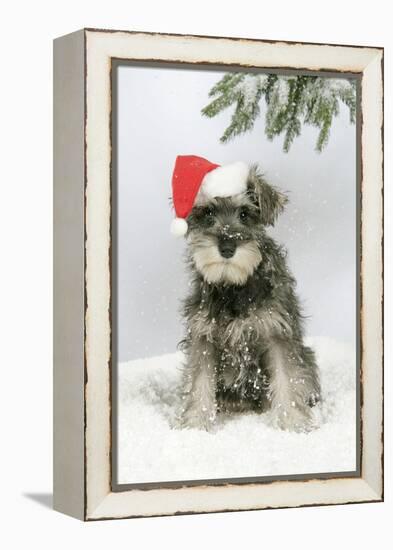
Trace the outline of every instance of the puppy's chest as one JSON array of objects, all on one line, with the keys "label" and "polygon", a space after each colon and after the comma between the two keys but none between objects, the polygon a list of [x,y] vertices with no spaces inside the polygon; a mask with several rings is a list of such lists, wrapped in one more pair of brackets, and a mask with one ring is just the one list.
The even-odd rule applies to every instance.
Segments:
[{"label": "puppy's chest", "polygon": [[238,349],[254,340],[256,319],[258,315],[263,315],[260,302],[255,301],[252,296],[243,296],[240,301],[238,296],[233,299],[227,293],[223,296],[219,296],[213,301],[201,303],[204,311],[203,317],[206,327],[215,343],[221,350],[228,349],[233,353],[235,347]]},{"label": "puppy's chest", "polygon": [[256,309],[261,307],[266,300],[271,294],[271,287],[269,283],[263,280],[259,280],[243,287],[239,287],[235,286],[206,288],[202,289],[201,298],[201,303],[207,307],[210,318],[214,318],[220,323],[224,324],[232,320],[239,318],[243,319],[249,316]]},{"label": "puppy's chest", "polygon": [[191,331],[205,337],[216,345],[218,349],[229,349],[232,354],[246,344],[251,352],[263,353],[271,336],[290,336],[292,332],[290,318],[281,305],[274,300],[271,293],[267,292],[256,297],[249,293],[236,293],[232,296],[225,288],[225,292],[216,294],[210,293],[201,297],[200,303],[195,305],[194,313],[190,316]]}]

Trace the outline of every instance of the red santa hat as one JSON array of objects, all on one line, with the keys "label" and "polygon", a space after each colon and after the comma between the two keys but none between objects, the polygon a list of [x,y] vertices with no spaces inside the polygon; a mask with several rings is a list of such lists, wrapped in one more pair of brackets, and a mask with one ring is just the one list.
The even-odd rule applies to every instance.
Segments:
[{"label": "red santa hat", "polygon": [[171,227],[171,233],[177,236],[182,236],[186,234],[188,227],[186,219],[190,213],[196,201],[199,194],[212,198],[215,197],[229,197],[244,192],[247,188],[247,182],[249,171],[248,166],[242,162],[237,162],[222,166],[213,163],[201,157],[190,155],[185,156],[178,156],[176,160],[172,178],[172,183],[173,201],[176,217],[172,222]]}]

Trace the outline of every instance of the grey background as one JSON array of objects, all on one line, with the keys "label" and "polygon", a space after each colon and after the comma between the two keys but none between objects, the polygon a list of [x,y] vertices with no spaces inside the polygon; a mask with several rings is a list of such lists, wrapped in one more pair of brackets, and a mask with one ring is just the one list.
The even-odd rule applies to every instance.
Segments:
[{"label": "grey background", "polygon": [[121,361],[173,352],[184,331],[179,314],[180,301],[187,291],[187,274],[184,268],[184,239],[177,239],[171,235],[169,229],[173,214],[170,204],[172,170],[176,156],[180,154],[196,154],[219,164],[242,160],[249,163],[258,162],[270,182],[289,193],[290,204],[270,233],[288,248],[289,265],[298,281],[298,291],[307,321],[307,335],[323,336],[346,342],[356,348],[356,126],[350,123],[347,107],[342,106],[339,116],[333,122],[329,143],[322,153],[314,152],[318,130],[305,126],[287,154],[282,151],[282,137],[269,142],[264,134],[264,109],[252,132],[223,145],[218,141],[230,119],[231,109],[212,119],[202,117],[199,110],[207,104],[209,89],[223,76],[222,72],[189,68],[156,68],[137,66],[119,66],[118,70],[117,101],[118,116],[117,123],[117,268],[114,273],[117,284],[117,358]]}]

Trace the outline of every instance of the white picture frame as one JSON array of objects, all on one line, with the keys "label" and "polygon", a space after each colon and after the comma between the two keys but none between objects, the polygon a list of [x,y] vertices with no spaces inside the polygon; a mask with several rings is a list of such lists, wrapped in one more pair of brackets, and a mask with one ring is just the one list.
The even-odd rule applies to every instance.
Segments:
[{"label": "white picture frame", "polygon": [[[55,219],[54,242],[55,305],[54,352],[54,509],[83,520],[136,517],[381,501],[383,497],[383,186],[383,48],[280,42],[257,40],[85,29],[54,40],[54,211]],[[359,399],[360,415],[359,438],[359,471],[357,476],[251,482],[152,487],[121,490],[112,486],[111,379],[111,122],[112,64],[117,60],[151,61],[162,63],[250,67],[272,70],[343,73],[351,73],[361,80],[359,144],[360,165],[359,204],[360,356]]]}]

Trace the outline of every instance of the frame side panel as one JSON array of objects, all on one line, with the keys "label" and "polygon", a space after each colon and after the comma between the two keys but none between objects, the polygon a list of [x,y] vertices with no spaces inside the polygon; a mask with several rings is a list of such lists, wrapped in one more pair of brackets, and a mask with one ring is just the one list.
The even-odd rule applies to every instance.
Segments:
[{"label": "frame side panel", "polygon": [[383,121],[383,81],[382,74],[383,56],[381,51],[363,72],[362,91],[363,134],[362,138],[363,172],[362,199],[364,210],[362,217],[362,283],[363,287],[362,314],[364,321],[362,328],[363,359],[362,364],[363,388],[363,453],[362,476],[379,497],[383,499],[383,298]]},{"label": "frame side panel", "polygon": [[53,473],[54,493],[54,509],[84,520],[84,348],[84,165],[85,161],[84,142],[85,109],[84,94],[85,85],[84,40],[85,34],[82,30],[54,40],[54,265],[54,435],[53,439],[54,465]]}]

